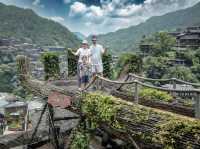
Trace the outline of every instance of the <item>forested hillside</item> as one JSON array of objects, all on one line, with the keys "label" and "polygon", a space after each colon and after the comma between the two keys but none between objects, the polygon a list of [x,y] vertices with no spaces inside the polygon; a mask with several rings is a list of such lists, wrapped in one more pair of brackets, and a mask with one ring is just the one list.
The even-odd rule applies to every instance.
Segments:
[{"label": "forested hillside", "polygon": [[7,6],[1,3],[0,4],[0,37],[12,37],[30,42],[35,43],[42,46],[47,45],[58,45],[70,47],[76,47],[79,43],[79,41],[77,37],[66,28],[58,23],[55,22],[51,20],[43,18],[37,15],[36,13],[29,9],[24,9],[13,6]]}]

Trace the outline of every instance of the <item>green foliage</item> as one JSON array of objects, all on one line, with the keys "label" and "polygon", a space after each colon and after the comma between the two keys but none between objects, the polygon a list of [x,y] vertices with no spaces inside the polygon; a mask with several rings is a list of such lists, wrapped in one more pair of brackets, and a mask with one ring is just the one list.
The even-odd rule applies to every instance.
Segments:
[{"label": "green foliage", "polygon": [[165,54],[165,52],[167,52],[171,50],[172,50],[172,48],[175,44],[176,43],[176,39],[170,35],[166,32],[158,32],[156,33],[155,33],[153,37],[154,39],[154,50],[152,52],[153,55],[156,56]]},{"label": "green foliage", "polygon": [[[136,125],[149,122],[149,120],[155,119],[159,119],[159,123],[155,123],[156,132],[152,130],[145,132],[141,130],[131,131],[131,135],[136,138],[145,142],[161,145],[163,148],[167,149],[171,148],[172,149],[176,149],[180,147],[180,139],[185,141],[185,135],[190,136],[190,140],[194,140],[194,145],[195,143],[200,144],[200,121],[198,120],[190,119],[176,115],[171,113],[158,111],[154,109],[149,108],[135,104],[131,104],[117,98],[100,93],[90,93],[85,96],[83,103],[83,112],[89,117],[91,121],[97,124],[105,123],[111,126],[115,125],[119,126],[115,130],[123,131],[124,132],[129,131],[126,126],[131,124]],[[116,116],[123,116],[128,123],[121,121],[116,121]],[[191,148],[191,144],[186,142],[185,148]]]},{"label": "green foliage", "polygon": [[145,72],[147,77],[150,78],[158,79],[162,78],[162,77],[166,72],[168,67],[167,64],[167,59],[163,57],[147,57],[144,61],[144,66]]},{"label": "green foliage", "polygon": [[[152,51],[141,51],[144,52],[148,52],[147,54],[154,56],[163,56],[167,54],[167,52],[171,51],[173,46],[174,46],[176,42],[176,38],[173,37],[166,32],[156,32],[156,33],[151,36],[151,37],[143,39],[142,42],[144,44],[148,44],[146,45],[150,44],[151,45],[151,49],[150,50]],[[139,49],[142,50],[146,50],[144,49]]]},{"label": "green foliage", "polygon": [[170,67],[166,73],[163,77],[164,78],[176,78],[190,82],[198,82],[198,81],[195,76],[191,71],[190,68],[183,66],[173,66],[175,67]]},{"label": "green foliage", "polygon": [[57,53],[53,52],[47,52],[43,54],[41,58],[42,58],[42,61],[44,65],[45,76],[45,80],[47,80],[51,78],[56,79],[58,79],[60,74],[59,61],[59,57]]},{"label": "green foliage", "polygon": [[74,55],[71,51],[72,50],[68,50],[68,72],[70,76],[75,76],[77,73],[78,57]]},{"label": "green foliage", "polygon": [[109,53],[105,53],[103,56],[102,60],[103,62],[103,71],[104,77],[111,78],[112,78],[113,74],[112,65],[112,55]]},{"label": "green foliage", "polygon": [[199,58],[198,59],[199,64],[200,62],[200,48],[196,50],[195,57]]},{"label": "green foliage", "polygon": [[0,4],[0,18],[1,22],[0,27],[0,37],[13,37],[17,39],[19,39],[25,42],[32,42],[36,44],[44,46],[47,45],[51,45],[55,46],[56,45],[67,46],[73,48],[77,47],[80,43],[76,36],[72,33],[66,28],[58,23],[48,19],[40,17],[31,10],[30,9],[26,9],[18,8],[14,6],[7,6],[1,3]]},{"label": "green foliage", "polygon": [[89,145],[89,134],[87,134],[83,129],[77,128],[79,129],[75,129],[75,130],[72,135],[73,135],[72,138],[73,139],[71,145],[70,144],[70,149],[88,149]]},{"label": "green foliage", "polygon": [[115,105],[113,101],[111,99],[114,97],[110,96],[105,96],[99,93],[94,93],[92,94],[87,94],[85,98],[84,97],[83,106],[82,104],[83,111],[88,117],[90,122],[92,122],[92,127],[97,127],[99,123],[105,122],[109,124],[114,127],[119,127],[118,124],[118,122],[116,120],[116,116],[117,112],[120,107],[119,105]]},{"label": "green foliage", "polygon": [[16,72],[15,67],[14,67],[10,65],[3,64],[1,65],[0,66],[0,91],[3,92],[12,92],[12,91],[14,88],[15,87],[14,84],[16,80],[13,80],[14,76],[16,76]]},{"label": "green foliage", "polygon": [[[184,136],[190,134],[188,135],[193,136],[189,139],[196,141],[194,142],[200,142],[200,135],[199,137],[200,131],[200,122],[198,121],[191,121],[187,120],[183,121],[179,119],[173,118],[173,120],[170,116],[171,119],[170,120],[166,119],[165,123],[162,124],[158,124],[157,127],[161,130],[156,134],[154,136],[155,142],[158,142],[164,145],[165,148],[170,147],[173,149],[177,149],[180,148],[179,143],[177,140],[181,138],[184,138]],[[187,146],[187,149],[192,149],[191,144],[189,144],[186,142]]]},{"label": "green foliage", "polygon": [[168,102],[172,102],[173,98],[171,95],[166,92],[161,91],[154,89],[145,88],[143,89],[139,92],[139,97],[145,100],[154,100]]},{"label": "green foliage", "polygon": [[185,61],[186,66],[190,66],[189,67],[193,65],[195,63],[193,62],[195,58],[195,54],[194,50],[189,49],[185,52],[176,52],[176,58],[179,59],[185,60]]},{"label": "green foliage", "polygon": [[193,73],[200,82],[200,64],[196,64],[196,65],[191,68],[191,69]]},{"label": "green foliage", "polygon": [[24,87],[21,86],[17,86],[19,87],[14,88],[12,92],[14,95],[21,97],[26,100],[27,100],[31,99],[26,97],[29,97],[33,95],[29,92],[28,93],[28,89],[27,91]]},{"label": "green foliage", "polygon": [[127,74],[128,73],[140,73],[142,70],[142,65],[143,63],[141,57],[135,54],[131,53],[125,53],[121,55],[117,64],[116,69],[119,69],[117,70],[118,76],[123,73]]}]

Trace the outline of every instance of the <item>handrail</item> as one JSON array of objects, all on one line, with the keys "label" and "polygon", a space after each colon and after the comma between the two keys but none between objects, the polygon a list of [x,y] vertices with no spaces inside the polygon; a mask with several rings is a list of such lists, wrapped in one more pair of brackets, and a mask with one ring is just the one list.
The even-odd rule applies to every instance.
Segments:
[{"label": "handrail", "polygon": [[129,73],[128,75],[133,77],[136,78],[141,79],[147,81],[157,81],[161,82],[174,81],[180,83],[187,84],[185,85],[190,85],[198,87],[200,87],[200,84],[194,83],[189,82],[181,80],[176,78],[164,79],[155,79],[142,77],[135,74]]},{"label": "handrail", "polygon": [[90,83],[83,89],[81,90],[83,91],[87,90],[93,83],[94,85],[94,82],[98,79],[111,83],[118,84],[124,84],[122,85],[129,84],[138,84],[145,87],[156,89],[169,92],[185,92],[200,93],[200,90],[198,89],[190,89],[186,90],[176,89],[171,89],[160,87],[156,87],[158,86],[151,85],[141,82],[137,80],[130,81],[126,82],[116,81],[111,80],[98,75],[97,75],[95,76],[94,76]]},{"label": "handrail", "polygon": [[157,79],[147,78],[140,76],[139,76],[135,74],[129,73],[128,75],[135,78],[147,81],[153,81],[166,82],[173,80],[171,79]]},{"label": "handrail", "polygon": [[200,87],[200,84],[194,83],[189,82],[185,81],[175,78],[174,79],[175,81],[181,83],[188,85],[197,86],[195,87]]}]

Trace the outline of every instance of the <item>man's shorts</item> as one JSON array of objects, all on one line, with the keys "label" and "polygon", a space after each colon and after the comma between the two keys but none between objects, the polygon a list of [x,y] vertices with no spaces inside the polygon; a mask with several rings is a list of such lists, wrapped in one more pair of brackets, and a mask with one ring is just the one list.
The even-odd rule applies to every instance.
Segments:
[{"label": "man's shorts", "polygon": [[92,73],[103,73],[103,65],[101,64],[97,65],[92,65]]},{"label": "man's shorts", "polygon": [[81,79],[81,83],[89,83],[89,76],[85,75],[86,76],[82,76]]}]

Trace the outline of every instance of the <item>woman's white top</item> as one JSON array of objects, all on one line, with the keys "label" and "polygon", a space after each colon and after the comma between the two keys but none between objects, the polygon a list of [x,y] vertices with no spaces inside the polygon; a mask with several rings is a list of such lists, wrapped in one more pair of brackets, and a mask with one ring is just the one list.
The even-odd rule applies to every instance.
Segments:
[{"label": "woman's white top", "polygon": [[91,61],[91,51],[88,47],[87,49],[79,48],[75,54],[75,55],[79,56],[79,58],[78,62],[81,63],[82,61],[83,56],[86,56],[88,59],[89,64]]}]

